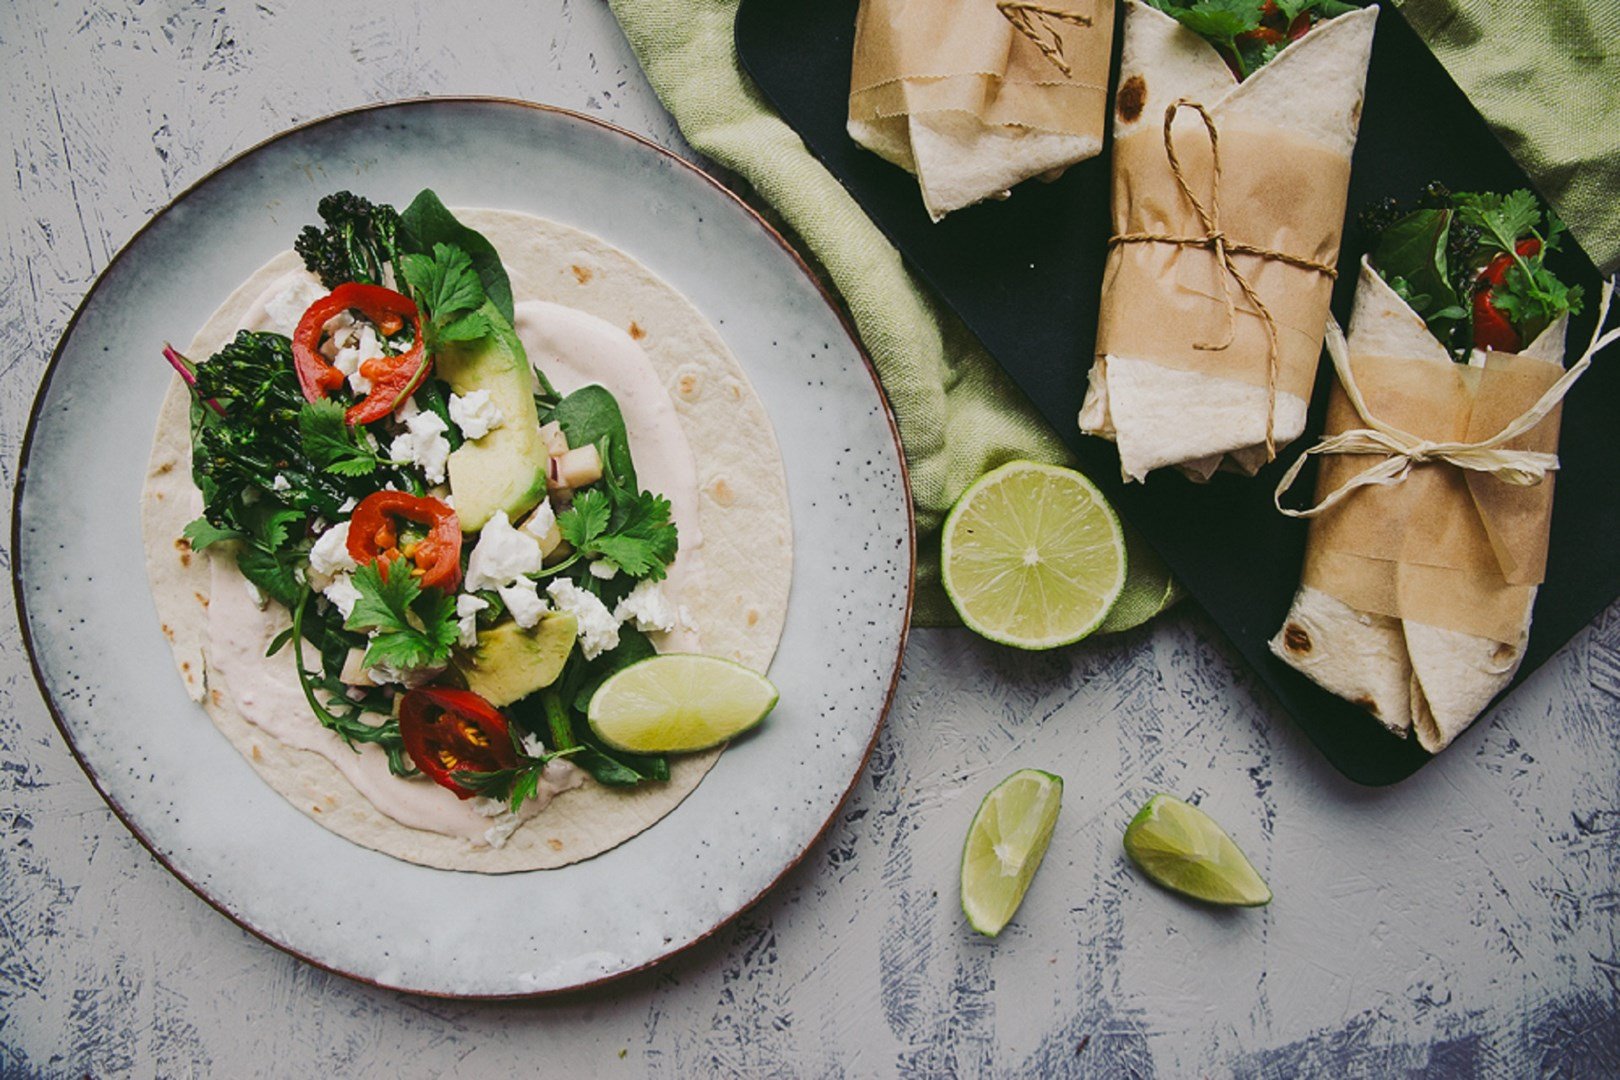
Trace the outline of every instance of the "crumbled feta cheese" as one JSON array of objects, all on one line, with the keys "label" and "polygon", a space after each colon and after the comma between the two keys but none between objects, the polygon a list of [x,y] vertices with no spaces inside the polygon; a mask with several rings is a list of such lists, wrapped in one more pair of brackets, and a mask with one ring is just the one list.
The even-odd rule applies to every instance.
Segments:
[{"label": "crumbled feta cheese", "polygon": [[477,642],[476,619],[477,613],[489,607],[488,601],[474,595],[463,593],[457,597],[456,610],[458,621],[459,643],[462,648],[471,649],[475,647]]},{"label": "crumbled feta cheese", "polygon": [[318,537],[310,551],[309,563],[312,570],[325,577],[331,577],[356,570],[358,565],[348,552],[347,543],[350,524],[347,520],[327,530]]},{"label": "crumbled feta cheese", "polygon": [[533,628],[539,621],[542,615],[549,607],[547,601],[538,595],[537,584],[534,580],[524,577],[510,585],[498,588],[498,594],[519,627],[525,629]]},{"label": "crumbled feta cheese", "polygon": [[555,526],[556,516],[548,498],[543,497],[540,502],[523,522],[520,529],[536,539],[543,542]]},{"label": "crumbled feta cheese", "polygon": [[[323,329],[326,336],[320,347],[320,351],[330,360],[335,360],[339,352],[346,349],[353,351],[357,358],[357,350],[353,349],[357,339],[356,320],[346,309],[340,312],[325,323]],[[358,363],[356,359],[351,358],[350,364]],[[353,371],[351,367],[345,374]]]},{"label": "crumbled feta cheese", "polygon": [[508,812],[508,805],[505,800],[492,798],[484,796],[475,796],[467,801],[467,805],[476,813],[482,816],[491,818],[498,817]]},{"label": "crumbled feta cheese", "polygon": [[508,813],[496,820],[484,834],[485,841],[490,847],[498,849],[502,848],[516,829],[524,823],[525,819],[517,814]]},{"label": "crumbled feta cheese", "polygon": [[540,757],[548,752],[544,742],[536,735],[525,733],[521,736],[522,746],[524,753],[531,757]]},{"label": "crumbled feta cheese", "polygon": [[646,579],[638,583],[632,591],[620,601],[614,612],[615,617],[623,621],[630,621],[641,631],[670,631],[676,628],[678,620],[676,608],[664,593],[661,582]]},{"label": "crumbled feta cheese", "polygon": [[467,440],[476,440],[502,425],[504,418],[499,408],[492,400],[488,389],[477,389],[465,395],[451,394],[448,404],[450,416]]},{"label": "crumbled feta cheese", "polygon": [[405,432],[394,438],[389,447],[388,456],[394,460],[411,462],[421,469],[429,484],[443,483],[450,446],[445,436],[449,426],[435,413],[415,408],[413,399],[398,415],[406,427]]},{"label": "crumbled feta cheese", "polygon": [[322,590],[324,596],[335,606],[345,619],[349,617],[361,595],[358,589],[353,584],[349,573],[339,573]]},{"label": "crumbled feta cheese", "polygon": [[446,665],[441,664],[418,668],[397,669],[387,664],[376,664],[366,669],[366,675],[372,683],[379,686],[389,683],[395,683],[411,688],[423,686],[435,679],[446,670]]},{"label": "crumbled feta cheese", "polygon": [[249,597],[258,609],[265,610],[268,605],[268,598],[260,588],[251,581],[244,578],[243,584]]},{"label": "crumbled feta cheese", "polygon": [[464,587],[469,591],[501,588],[526,575],[540,571],[543,566],[543,559],[537,539],[512,527],[504,511],[497,511],[480,531],[478,541],[469,558]]},{"label": "crumbled feta cheese", "polygon": [[619,644],[619,622],[596,595],[580,588],[564,577],[550,582],[547,592],[559,610],[573,614],[577,620],[579,637],[583,655],[588,661]]},{"label": "crumbled feta cheese", "polygon": [[351,512],[358,504],[357,499],[351,496],[342,503],[339,508],[340,512],[347,513]]},{"label": "crumbled feta cheese", "polygon": [[291,490],[292,485],[285,475],[279,473],[274,476],[271,486],[271,490],[278,492],[285,492]]},{"label": "crumbled feta cheese", "polygon": [[619,569],[617,565],[605,558],[599,558],[588,563],[588,570],[591,575],[601,580],[610,580],[617,576]]},{"label": "crumbled feta cheese", "polygon": [[279,293],[267,303],[265,313],[272,330],[290,336],[306,311],[314,302],[325,295],[325,291],[315,282],[307,278],[300,278]]}]

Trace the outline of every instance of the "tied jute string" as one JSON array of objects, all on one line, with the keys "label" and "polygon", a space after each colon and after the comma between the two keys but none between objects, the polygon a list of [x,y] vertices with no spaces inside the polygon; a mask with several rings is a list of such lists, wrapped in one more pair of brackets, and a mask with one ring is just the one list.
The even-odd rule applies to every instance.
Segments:
[{"label": "tied jute string", "polygon": [[[1289,253],[1229,240],[1220,227],[1221,162],[1218,127],[1203,105],[1183,97],[1166,108],[1163,129],[1165,153],[1175,181],[1196,214],[1204,234],[1200,236],[1179,236],[1163,233],[1136,232],[1111,236],[1109,246],[1130,243],[1159,243],[1211,250],[1220,267],[1226,330],[1222,342],[1193,343],[1199,351],[1225,351],[1235,339],[1237,309],[1232,287],[1234,281],[1264,324],[1268,340],[1267,363],[1267,413],[1265,438],[1268,460],[1275,457],[1275,422],[1277,387],[1281,361],[1277,321],[1248,279],[1237,266],[1234,255],[1246,255],[1277,261],[1336,279],[1336,267]],[[1193,191],[1184,174],[1173,140],[1173,123],[1180,108],[1189,107],[1200,115],[1209,138],[1212,162],[1212,178],[1208,206]]]},{"label": "tied jute string", "polygon": [[1067,77],[1072,77],[1072,69],[1065,56],[1063,38],[1056,28],[1042,21],[1047,19],[1082,27],[1090,27],[1094,23],[1090,17],[1023,0],[998,0],[997,9],[1012,25],[1015,29],[1029,39],[1053,65]]},{"label": "tied jute string", "polygon": [[[1353,409],[1367,426],[1326,437],[1299,457],[1282,478],[1274,494],[1274,504],[1281,513],[1294,518],[1312,519],[1332,508],[1360,487],[1393,485],[1403,482],[1418,463],[1437,462],[1491,475],[1512,486],[1534,486],[1559,467],[1557,454],[1504,448],[1504,444],[1533,430],[1562,400],[1576,380],[1585,372],[1598,352],[1620,339],[1620,326],[1604,331],[1615,286],[1613,281],[1604,282],[1597,324],[1585,353],[1533,405],[1490,438],[1472,443],[1425,440],[1373,417],[1352,372],[1347,341],[1336,322],[1329,325],[1326,342],[1338,376]],[[1309,508],[1298,510],[1284,508],[1281,502],[1312,455],[1381,454],[1384,459],[1357,474]]]}]

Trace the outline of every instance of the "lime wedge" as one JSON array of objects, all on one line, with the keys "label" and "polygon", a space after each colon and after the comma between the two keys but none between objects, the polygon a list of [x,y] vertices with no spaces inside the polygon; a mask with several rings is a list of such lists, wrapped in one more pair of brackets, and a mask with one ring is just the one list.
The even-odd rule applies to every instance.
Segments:
[{"label": "lime wedge", "polygon": [[961,870],[961,901],[968,922],[977,932],[993,937],[999,933],[1015,914],[1048,847],[1060,809],[1063,782],[1060,777],[1039,770],[1027,769],[1014,773],[990,791],[982,801],[969,828],[963,851]]},{"label": "lime wedge", "polygon": [[1266,905],[1272,898],[1271,891],[1233,841],[1212,819],[1195,807],[1170,796],[1159,794],[1149,800],[1126,828],[1123,843],[1127,854],[1152,880],[1169,889],[1212,904],[1251,906]]},{"label": "lime wedge", "polygon": [[706,749],[726,741],[759,723],[777,703],[779,693],[768,679],[730,660],[694,654],[664,654],[633,663],[606,680],[590,699],[586,717],[592,730],[608,746],[633,753],[680,753]]},{"label": "lime wedge", "polygon": [[950,599],[968,628],[993,641],[1026,649],[1043,649],[1071,643],[1088,635],[1100,625],[1119,596],[1126,579],[1126,549],[1120,521],[1097,488],[1079,472],[1020,460],[1004,465],[978,480],[960,498],[945,521],[942,544],[943,584]]}]

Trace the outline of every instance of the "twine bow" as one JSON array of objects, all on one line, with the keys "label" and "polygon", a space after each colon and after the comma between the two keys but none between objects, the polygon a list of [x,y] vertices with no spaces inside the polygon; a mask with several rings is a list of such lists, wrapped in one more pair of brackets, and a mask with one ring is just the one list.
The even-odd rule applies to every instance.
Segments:
[{"label": "twine bow", "polygon": [[1062,72],[1065,77],[1071,77],[1073,73],[1064,53],[1064,43],[1061,34],[1051,25],[1036,21],[1036,16],[1081,27],[1091,27],[1094,21],[1087,16],[1024,0],[998,0],[997,9],[1012,25],[1019,32],[1029,39],[1041,52],[1044,57]]},{"label": "twine bow", "polygon": [[[1620,339],[1620,326],[1603,332],[1615,287],[1613,280],[1604,282],[1597,324],[1585,353],[1533,405],[1490,438],[1473,443],[1428,441],[1372,417],[1352,373],[1347,342],[1336,322],[1329,325],[1326,342],[1338,376],[1355,411],[1367,427],[1325,437],[1296,460],[1282,478],[1273,496],[1278,511],[1290,517],[1309,519],[1326,512],[1361,487],[1394,485],[1403,482],[1418,463],[1438,462],[1489,475],[1514,486],[1535,486],[1560,465],[1556,454],[1507,448],[1503,445],[1535,428],[1562,400],[1576,380],[1585,372],[1598,352]],[[1281,502],[1312,455],[1365,454],[1383,455],[1384,459],[1355,475],[1314,505],[1302,510],[1285,509]]]},{"label": "twine bow", "polygon": [[[1275,457],[1275,421],[1277,386],[1281,363],[1277,322],[1247,277],[1239,269],[1233,256],[1246,255],[1274,260],[1336,279],[1337,268],[1308,258],[1234,241],[1226,236],[1220,226],[1221,164],[1218,127],[1203,105],[1183,97],[1167,107],[1162,131],[1166,155],[1174,180],[1198,217],[1204,235],[1190,236],[1142,232],[1115,235],[1109,239],[1110,247],[1124,243],[1160,243],[1211,250],[1220,267],[1226,330],[1221,343],[1194,343],[1194,348],[1201,351],[1225,351],[1235,339],[1236,307],[1232,286],[1234,281],[1263,322],[1267,336],[1267,411],[1265,441],[1268,460]],[[1182,170],[1173,139],[1173,122],[1180,108],[1184,106],[1197,111],[1209,136],[1212,164],[1210,198],[1207,206],[1193,191]]]}]

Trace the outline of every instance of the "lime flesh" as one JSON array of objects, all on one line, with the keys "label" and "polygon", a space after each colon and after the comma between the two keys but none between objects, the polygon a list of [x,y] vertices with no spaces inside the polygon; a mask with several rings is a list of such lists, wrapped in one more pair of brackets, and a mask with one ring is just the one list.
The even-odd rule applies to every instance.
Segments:
[{"label": "lime flesh", "polygon": [[1271,891],[1233,841],[1212,819],[1195,807],[1162,793],[1149,800],[1126,828],[1123,841],[1126,852],[1150,879],[1169,889],[1212,904],[1250,906],[1266,905],[1272,898]]},{"label": "lime flesh", "polygon": [[1117,516],[1091,481],[1072,470],[1020,460],[1003,466],[982,477],[963,494],[945,521],[942,542],[942,571],[945,590],[966,626],[992,641],[1028,649],[1049,648],[1077,641],[1094,631],[1103,621],[1124,587],[1127,569],[1124,536]]},{"label": "lime flesh", "polygon": [[994,937],[1006,926],[1018,909],[1048,847],[1061,806],[1062,778],[1039,770],[1027,769],[1012,774],[985,796],[969,828],[963,851],[961,870],[961,902],[969,924],[981,934]]},{"label": "lime flesh", "polygon": [[706,749],[726,741],[759,723],[777,703],[779,693],[769,680],[739,664],[719,658],[692,654],[663,654],[634,663],[608,678],[591,698],[587,712],[588,723],[597,737],[610,747],[634,753],[680,753]]}]

